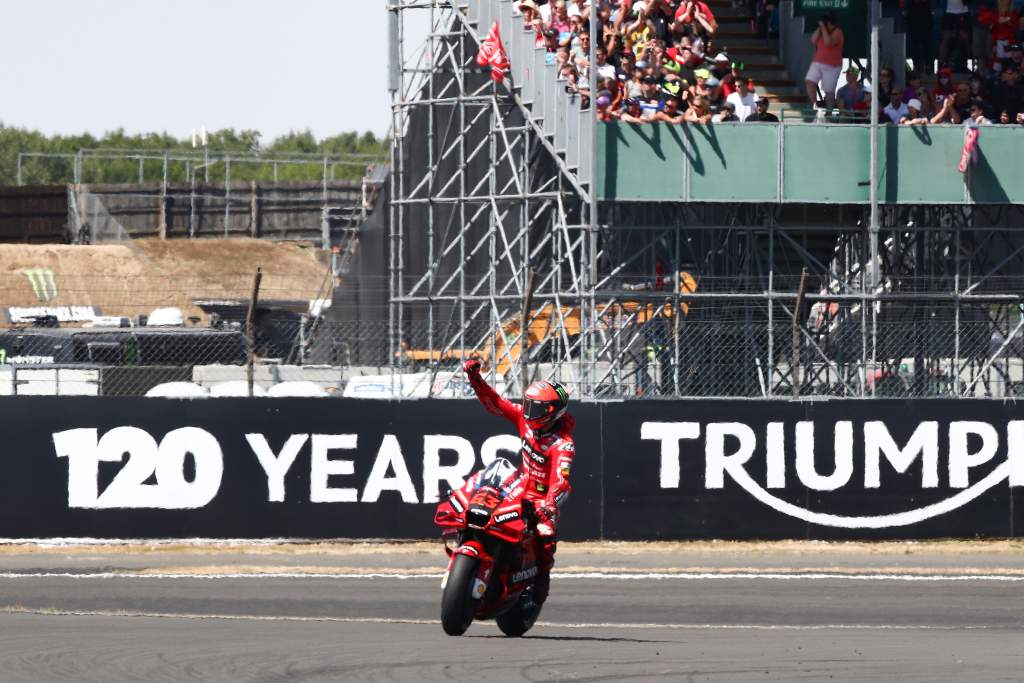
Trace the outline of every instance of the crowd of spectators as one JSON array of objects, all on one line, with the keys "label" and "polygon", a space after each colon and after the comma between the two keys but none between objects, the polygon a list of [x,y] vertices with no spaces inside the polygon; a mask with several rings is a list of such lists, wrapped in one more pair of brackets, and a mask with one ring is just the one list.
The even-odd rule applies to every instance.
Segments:
[{"label": "crowd of spectators", "polygon": [[[597,116],[604,121],[689,123],[778,121],[767,99],[756,94],[753,81],[744,73],[744,66],[715,46],[719,23],[705,0],[520,0],[515,4],[527,28],[533,32],[536,46],[546,50],[548,64],[554,65],[567,91],[580,94],[586,108],[593,96]],[[883,0],[883,4],[898,3],[907,33],[909,54],[916,69],[906,74],[906,87],[899,88],[892,68],[882,67],[878,86],[879,122],[910,125],[946,123],[1024,124],[1024,57],[1020,42],[1024,35],[1024,20],[1014,4],[1023,0],[979,0],[967,6],[962,0]],[[826,12],[808,38],[814,46],[814,57],[805,79],[810,106],[840,115],[843,120],[870,120],[871,92],[860,69],[843,61],[844,35],[831,14]],[[746,3],[760,36],[772,34],[776,4],[771,0],[734,0],[734,5]],[[595,47],[595,65],[590,65],[590,20],[593,1],[596,5],[600,42]],[[938,1],[945,8],[941,15],[933,9]]]},{"label": "crowd of spectators", "polygon": [[[905,87],[898,87],[893,69],[884,66],[879,72],[878,119],[880,123],[910,125],[921,125],[947,123],[960,124],[970,120],[979,125],[1024,125],[1024,51],[1019,43],[1007,46],[1007,57],[987,77],[977,72],[958,76],[948,65],[941,66],[932,82],[926,82],[918,71],[907,71]],[[851,65],[845,72],[846,83],[835,94],[835,110],[851,117],[869,120],[871,91],[864,86],[859,70]]]},{"label": "crowd of spectators", "polygon": [[[753,82],[744,74],[744,65],[733,61],[725,52],[714,49],[718,23],[710,7],[702,0],[522,0],[516,4],[526,26],[534,32],[537,46],[547,49],[547,62],[555,66],[568,91],[579,93],[587,107],[593,97],[597,117],[604,121],[619,120],[635,123],[662,121],[672,123],[743,122],[778,121],[766,98],[755,95]],[[747,0],[758,30],[765,36],[773,29],[774,3],[769,0]],[[590,68],[590,29],[591,1],[597,3],[599,45],[595,46],[595,64]]]},{"label": "crowd of spectators", "polygon": [[[898,4],[907,37],[908,53],[914,68],[906,73],[906,87],[899,88],[892,68],[881,68],[878,92],[879,111],[875,112],[881,123],[916,125],[944,123],[963,123],[1017,125],[1024,124],[1024,53],[1020,42],[1024,39],[1024,20],[1016,3],[1024,0],[980,0],[967,4],[960,0],[919,0],[883,0],[883,4]],[[814,60],[806,76],[807,93],[811,104],[847,118],[870,120],[870,92],[856,66],[847,67],[845,85],[835,90],[842,69],[843,35],[831,15],[826,14],[810,38],[815,48]]]}]

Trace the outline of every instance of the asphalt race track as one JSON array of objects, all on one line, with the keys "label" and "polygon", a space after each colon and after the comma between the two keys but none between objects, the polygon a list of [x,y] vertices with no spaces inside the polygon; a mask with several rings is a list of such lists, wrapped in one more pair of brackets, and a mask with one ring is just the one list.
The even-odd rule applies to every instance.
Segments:
[{"label": "asphalt race track", "polygon": [[431,554],[337,556],[65,553],[58,551],[0,554],[0,680],[133,680],[578,681],[663,680],[667,681],[758,680],[1024,680],[1024,562],[1021,557],[920,557],[898,563],[899,558],[848,556],[793,557],[758,554],[706,557],[668,553],[654,558],[559,554],[567,573],[556,578],[541,623],[525,639],[505,639],[493,623],[475,624],[464,638],[447,638],[438,624],[441,561]]}]

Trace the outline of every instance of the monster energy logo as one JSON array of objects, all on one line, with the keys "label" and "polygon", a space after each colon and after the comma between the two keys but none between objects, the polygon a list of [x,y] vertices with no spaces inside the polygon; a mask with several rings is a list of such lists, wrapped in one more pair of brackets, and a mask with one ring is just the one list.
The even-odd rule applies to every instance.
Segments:
[{"label": "monster energy logo", "polygon": [[57,298],[58,294],[58,290],[52,269],[47,268],[32,268],[22,270],[22,272],[28,279],[32,287],[35,294],[40,301],[47,302]]},{"label": "monster energy logo", "polygon": [[568,403],[568,394],[564,387],[559,384],[555,384],[554,388],[559,397],[563,403]]}]

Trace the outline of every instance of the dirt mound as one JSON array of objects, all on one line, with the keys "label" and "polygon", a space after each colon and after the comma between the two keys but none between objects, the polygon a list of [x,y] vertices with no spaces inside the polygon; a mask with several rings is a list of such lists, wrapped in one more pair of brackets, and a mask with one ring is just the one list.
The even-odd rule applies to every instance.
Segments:
[{"label": "dirt mound", "polygon": [[198,299],[249,299],[256,267],[263,269],[260,299],[308,300],[330,296],[332,281],[329,267],[320,259],[318,250],[299,244],[247,239],[203,240],[175,240],[142,239],[116,245],[0,245],[0,307],[36,307],[93,306],[104,315],[123,316],[147,314],[155,308],[172,306],[180,308],[186,316],[200,316],[201,312],[192,302]]}]

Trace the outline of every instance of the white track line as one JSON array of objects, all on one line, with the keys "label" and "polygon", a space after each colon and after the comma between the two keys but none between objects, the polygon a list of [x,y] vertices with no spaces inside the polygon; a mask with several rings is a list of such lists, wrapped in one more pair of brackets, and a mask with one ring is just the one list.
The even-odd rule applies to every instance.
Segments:
[{"label": "white track line", "polygon": [[[1020,630],[1024,625],[997,626],[993,625],[875,624],[723,624],[701,623],[653,623],[582,622],[572,623],[549,622],[537,622],[536,628],[647,630],[659,629],[674,630],[724,630],[807,631],[836,630],[887,630],[900,631]],[[440,625],[440,620],[432,619],[362,617],[300,616],[285,616],[149,612],[127,611],[92,611],[18,608],[0,608],[0,614],[26,614],[46,616],[87,616],[206,620],[336,623],[400,625]]]},{"label": "white track line", "polygon": [[[784,581],[815,580],[928,582],[974,582],[979,581],[1024,582],[1024,575],[981,574],[963,575],[926,575],[883,573],[850,574],[821,572],[799,573],[759,573],[755,572],[733,573],[701,572],[691,573],[577,572],[555,573],[551,577],[556,580],[636,581],[645,580],[757,580]],[[0,579],[35,579],[58,578],[82,580],[109,579],[157,579],[238,580],[272,579],[395,580],[442,579],[444,573],[412,573],[408,574],[368,573],[269,572],[221,573],[64,572],[0,572]]]}]

